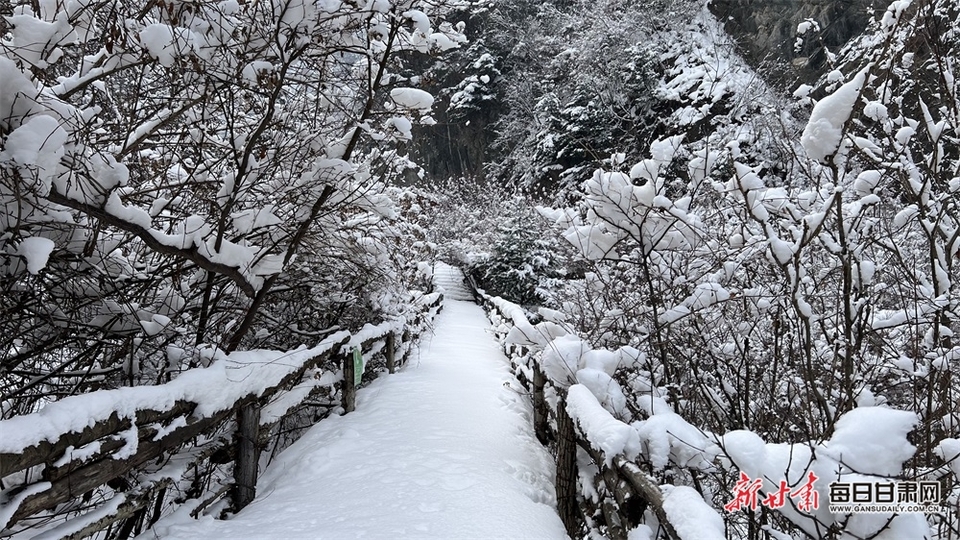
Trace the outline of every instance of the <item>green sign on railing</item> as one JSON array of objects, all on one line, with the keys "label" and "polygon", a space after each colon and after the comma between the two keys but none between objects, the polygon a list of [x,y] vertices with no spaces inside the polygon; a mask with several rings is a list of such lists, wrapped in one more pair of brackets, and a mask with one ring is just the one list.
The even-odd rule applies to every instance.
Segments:
[{"label": "green sign on railing", "polygon": [[357,386],[361,385],[362,376],[364,372],[364,363],[362,353],[359,347],[355,347],[353,351],[354,373],[354,385]]}]

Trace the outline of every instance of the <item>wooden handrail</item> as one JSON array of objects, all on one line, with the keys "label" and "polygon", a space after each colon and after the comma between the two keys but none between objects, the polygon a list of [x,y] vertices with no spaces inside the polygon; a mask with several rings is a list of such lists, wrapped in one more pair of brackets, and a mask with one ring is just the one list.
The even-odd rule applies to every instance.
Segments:
[{"label": "wooden handrail", "polygon": [[[521,381],[530,390],[534,407],[534,431],[543,445],[556,443],[558,448],[555,454],[557,468],[556,472],[558,511],[569,535],[574,536],[584,522],[580,507],[571,507],[571,485],[575,486],[577,475],[576,461],[570,458],[576,454],[569,449],[571,441],[590,455],[609,493],[599,501],[600,509],[609,524],[608,533],[613,540],[626,540],[628,530],[639,524],[645,510],[649,508],[654,512],[665,534],[675,540],[680,538],[663,507],[663,495],[658,485],[644,473],[640,465],[621,455],[605,456],[591,443],[575,421],[571,420],[565,408],[566,391],[550,384],[538,362],[538,352],[525,347],[503,343],[507,353],[512,353],[514,363],[519,357],[529,362],[523,369],[533,374],[531,381],[521,376]],[[478,298],[495,317],[509,326],[515,326],[519,307],[499,298],[489,296],[468,280]],[[545,397],[545,389],[550,385],[558,396],[557,409],[551,409]],[[515,369],[522,374],[521,366],[515,364]],[[556,420],[553,426],[549,421],[550,416]]]},{"label": "wooden handrail", "polygon": [[[116,491],[126,491],[125,499],[111,516],[103,517],[81,527],[88,534],[107,527],[148,507],[155,498],[164,496],[164,487],[180,479],[158,473],[150,485],[124,489],[122,479],[128,474],[179,452],[201,435],[213,436],[208,450],[191,453],[189,470],[205,460],[215,464],[235,461],[233,489],[220,491],[202,503],[206,506],[231,492],[232,510],[237,511],[250,502],[256,493],[258,459],[265,435],[277,422],[271,419],[262,424],[260,414],[263,407],[306,381],[310,390],[288,395],[296,401],[280,408],[284,416],[297,409],[306,401],[316,397],[321,386],[310,387],[308,375],[312,370],[346,355],[351,336],[344,336],[320,353],[307,358],[277,380],[268,382],[263,392],[241,396],[233,405],[217,411],[199,414],[200,403],[178,400],[165,410],[137,410],[132,418],[117,411],[100,421],[79,431],[63,433],[54,441],[41,441],[16,453],[0,453],[0,477],[41,468],[40,478],[9,489],[6,505],[15,505],[6,524],[0,522],[0,536],[12,525],[89,493],[106,483],[117,484]],[[442,307],[442,294],[432,294],[421,299],[421,310],[409,324],[383,325],[384,332],[374,332],[359,344],[362,350],[376,350],[391,373],[405,361],[410,351],[409,343],[419,338],[419,327],[431,320]],[[80,460],[65,455],[69,448],[80,448],[97,442],[99,447]],[[116,453],[131,444],[130,430],[135,430],[136,446],[130,455],[117,459]],[[352,379],[341,381],[341,390],[353,388]],[[348,393],[342,392],[344,402]]]}]

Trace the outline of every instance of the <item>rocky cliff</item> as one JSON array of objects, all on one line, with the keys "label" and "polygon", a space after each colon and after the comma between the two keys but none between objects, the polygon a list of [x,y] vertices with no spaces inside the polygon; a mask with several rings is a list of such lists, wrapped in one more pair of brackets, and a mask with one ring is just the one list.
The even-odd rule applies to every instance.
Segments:
[{"label": "rocky cliff", "polygon": [[[785,87],[792,87],[799,81],[810,82],[829,69],[827,50],[834,53],[845,43],[862,32],[872,17],[885,7],[884,3],[877,4],[870,0],[712,0],[710,10],[724,23],[726,31],[736,39],[744,56],[750,64],[764,72],[772,81]],[[812,29],[806,33],[802,47],[795,49],[798,25],[810,18],[819,25],[819,31]]]}]

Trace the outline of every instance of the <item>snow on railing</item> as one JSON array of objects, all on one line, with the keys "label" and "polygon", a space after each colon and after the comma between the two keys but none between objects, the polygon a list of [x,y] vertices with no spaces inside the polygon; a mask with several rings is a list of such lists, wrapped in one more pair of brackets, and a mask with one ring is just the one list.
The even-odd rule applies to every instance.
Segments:
[{"label": "snow on railing", "polygon": [[[531,390],[534,408],[534,427],[541,443],[556,442],[558,510],[571,536],[577,537],[584,519],[579,501],[588,501],[602,512],[610,538],[626,538],[632,529],[641,527],[645,509],[652,511],[665,536],[675,539],[725,539],[725,519],[700,493],[688,486],[661,485],[644,470],[664,471],[668,466],[706,473],[718,473],[722,467],[748,476],[757,485],[752,495],[759,502],[788,488],[786,504],[775,507],[782,516],[813,537],[826,530],[873,531],[924,531],[923,514],[831,514],[827,506],[829,482],[893,482],[915,450],[906,437],[918,421],[914,413],[881,407],[859,407],[841,416],[829,441],[788,444],[769,443],[751,431],[739,430],[720,435],[697,428],[675,412],[650,381],[634,376],[633,391],[645,389],[645,397],[633,401],[646,418],[627,424],[625,393],[613,376],[618,367],[636,362],[641,352],[627,346],[615,351],[593,349],[578,337],[560,312],[541,309],[537,315],[543,320],[533,325],[522,307],[474,288],[476,296],[486,304],[493,326],[521,381]],[[576,453],[578,447],[591,457],[596,470],[592,473],[578,469]],[[729,497],[736,503],[743,495],[734,488]],[[577,479],[581,478],[582,498],[576,493]],[[600,483],[594,487],[594,473]]]},{"label": "snow on railing", "polygon": [[278,385],[284,378],[302,368],[306,362],[322,355],[339,346],[351,337],[349,332],[342,331],[329,336],[313,349],[304,347],[288,352],[263,350],[241,351],[227,355],[217,350],[213,363],[207,367],[189,370],[170,382],[162,385],[119,388],[68,397],[49,404],[38,412],[0,421],[0,455],[5,455],[0,467],[0,475],[6,476],[17,463],[6,455],[23,454],[46,443],[57,440],[65,434],[82,432],[117,416],[121,419],[131,419],[144,411],[172,411],[179,402],[193,403],[191,414],[198,417],[207,417],[232,408],[238,400],[249,395],[263,396],[270,387]]},{"label": "snow on railing", "polygon": [[[24,518],[51,513],[61,504],[97,493],[107,500],[45,532],[60,537],[82,537],[143,512],[153,503],[156,520],[169,487],[190,477],[193,516],[230,493],[234,512],[249,503],[255,493],[260,451],[273,436],[280,421],[325,394],[328,412],[340,407],[345,413],[355,409],[357,368],[354,350],[360,351],[362,366],[377,363],[391,373],[404,362],[421,333],[442,307],[442,294],[430,293],[415,299],[421,310],[412,320],[400,318],[375,325],[369,324],[352,334],[344,330],[330,335],[314,347],[285,351],[252,350],[227,354],[215,351],[210,366],[186,371],[170,383],[93,392],[50,403],[38,412],[0,421],[0,537],[30,530]],[[234,462],[233,479],[225,478],[220,489],[210,495],[203,487],[217,465]],[[206,479],[200,477],[201,469],[209,471]],[[338,369],[329,371],[331,361]]]}]

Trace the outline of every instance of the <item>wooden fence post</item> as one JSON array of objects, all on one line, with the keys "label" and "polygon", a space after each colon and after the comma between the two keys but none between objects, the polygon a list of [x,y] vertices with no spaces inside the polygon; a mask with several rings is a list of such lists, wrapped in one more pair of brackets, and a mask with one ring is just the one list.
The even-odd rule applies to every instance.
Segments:
[{"label": "wooden fence post", "polygon": [[256,396],[250,396],[240,405],[237,415],[237,431],[236,438],[237,452],[234,470],[233,508],[235,512],[240,510],[250,503],[255,497],[258,471],[259,451],[259,439],[260,405]]},{"label": "wooden fence post", "polygon": [[386,340],[386,349],[385,353],[386,361],[386,365],[389,373],[391,374],[395,373],[396,366],[395,365],[395,351],[396,353],[395,334],[394,330],[387,333]]},{"label": "wooden fence post", "polygon": [[577,496],[577,468],[576,463],[577,447],[575,426],[565,407],[565,398],[561,398],[558,402],[557,409],[557,429],[558,433],[556,487],[557,504],[558,512],[570,538],[578,538],[580,530],[580,517]]},{"label": "wooden fence post", "polygon": [[[401,343],[409,343],[411,340],[411,334],[409,329],[405,329],[401,336]],[[402,366],[406,364],[409,358],[410,353],[412,349],[409,345],[407,348],[407,352],[401,359],[400,365]]]},{"label": "wooden fence post", "polygon": [[346,414],[355,411],[356,404],[355,367],[352,351],[348,350],[343,356],[342,406]]},{"label": "wooden fence post", "polygon": [[550,435],[548,419],[548,405],[546,400],[544,391],[546,383],[546,378],[536,361],[532,361],[534,374],[533,387],[533,413],[535,433],[538,440],[545,445],[549,443],[550,439]]}]

